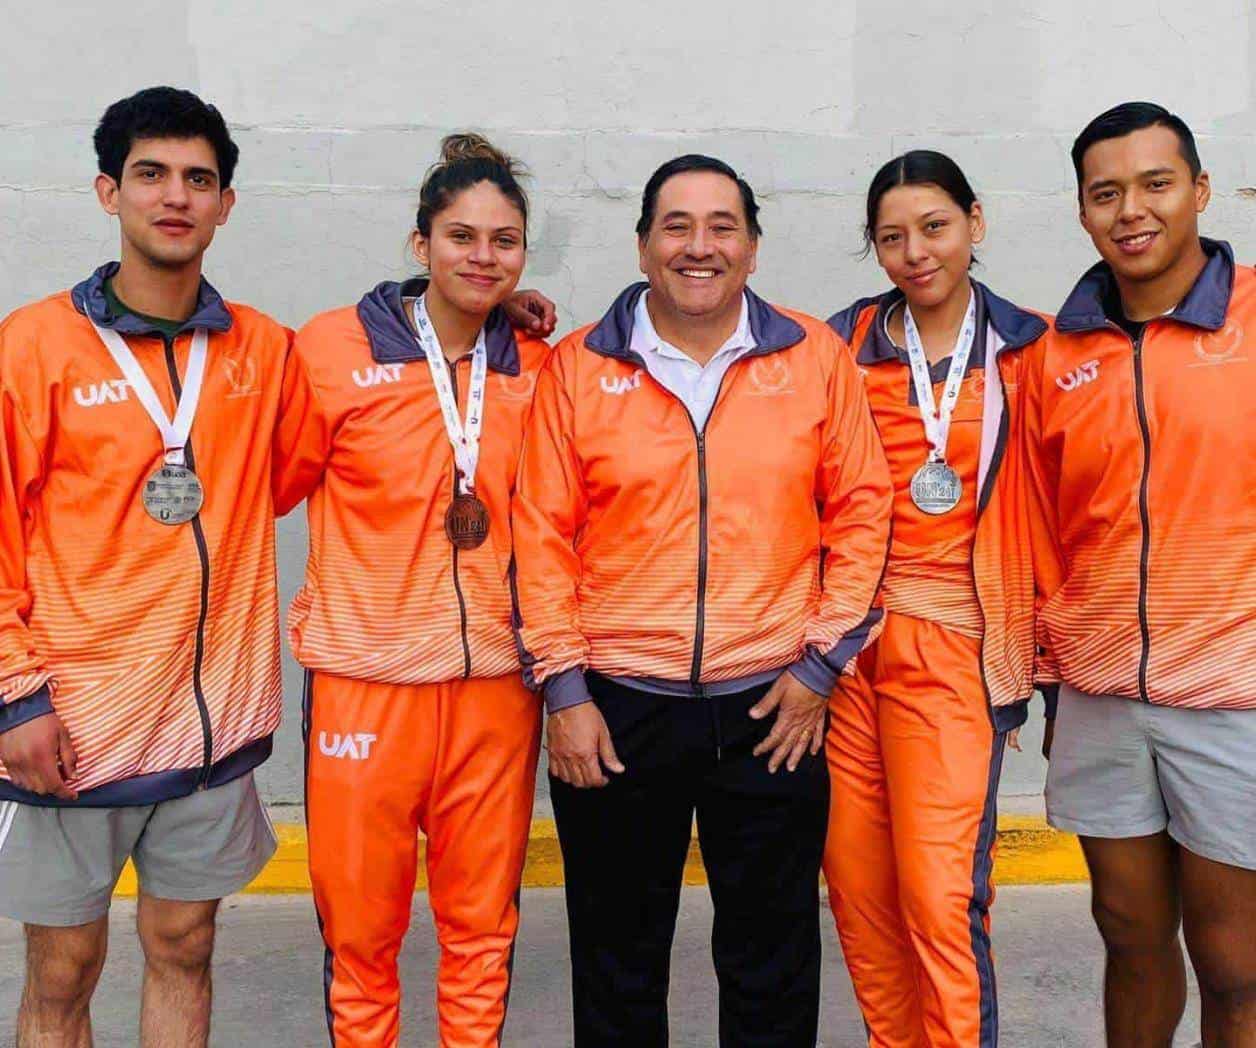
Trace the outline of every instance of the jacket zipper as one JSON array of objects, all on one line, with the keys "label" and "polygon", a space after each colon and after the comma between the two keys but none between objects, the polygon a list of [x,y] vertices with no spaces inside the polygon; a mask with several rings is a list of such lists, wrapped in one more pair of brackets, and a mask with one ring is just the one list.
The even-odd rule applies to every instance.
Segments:
[{"label": "jacket zipper", "polygon": [[1149,424],[1146,410],[1142,355],[1142,347],[1146,329],[1145,325],[1137,339],[1132,340],[1136,411],[1143,447],[1143,463],[1139,491],[1139,511],[1142,531],[1139,570],[1139,586],[1138,609],[1141,643],[1138,677],[1139,696],[1142,702],[1149,702],[1148,679],[1151,640],[1148,612],[1150,538],[1149,489],[1151,446]]},{"label": "jacket zipper", "polygon": [[[204,691],[202,678],[209,593],[209,555],[202,522],[199,513],[190,521],[198,555],[201,573],[200,602],[196,633],[193,669],[193,689],[203,736],[203,764],[197,787],[202,790],[208,788],[212,770],[213,754],[212,726]],[[176,402],[182,397],[182,387],[179,379],[174,351],[174,338],[162,336],[168,373]],[[185,451],[187,467],[195,474],[196,466],[190,436]]]},{"label": "jacket zipper", "polygon": [[[465,598],[460,584],[459,569],[459,548],[451,543],[453,580],[459,608],[460,622],[460,633],[463,658],[463,678],[468,679],[471,674],[471,658],[468,634],[468,619]],[[457,405],[458,395],[457,369],[460,359],[448,369],[450,376],[455,401]],[[455,459],[453,475],[453,493],[456,498],[458,491],[458,471]]]},{"label": "jacket zipper", "polygon": [[686,405],[682,405],[694,431],[697,455],[699,494],[699,536],[697,590],[694,646],[691,665],[690,684],[696,693],[704,694],[700,682],[705,630],[705,610],[708,569],[708,506],[709,498],[706,462],[706,429],[719,402],[725,380],[732,369],[731,364],[723,374],[705,421],[700,430],[696,424]]}]

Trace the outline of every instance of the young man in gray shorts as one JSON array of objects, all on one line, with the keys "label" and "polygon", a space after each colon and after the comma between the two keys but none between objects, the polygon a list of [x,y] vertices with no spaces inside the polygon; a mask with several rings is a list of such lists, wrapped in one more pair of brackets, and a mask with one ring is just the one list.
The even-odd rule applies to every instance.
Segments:
[{"label": "young man in gray shorts", "polygon": [[1046,789],[1050,823],[1079,834],[1092,877],[1094,915],[1106,947],[1105,1014],[1108,1044],[1120,1048],[1168,1046],[1184,1009],[1186,985],[1178,934],[1181,927],[1201,990],[1204,1046],[1256,1046],[1256,504],[1252,497],[1256,459],[1256,271],[1236,264],[1228,244],[1200,238],[1197,223],[1211,192],[1190,131],[1180,119],[1151,103],[1126,103],[1095,118],[1073,145],[1082,223],[1103,259],[1084,276],[1060,310],[1022,385],[1034,523],[1042,678],[1061,681]]},{"label": "young man in gray shorts", "polygon": [[273,527],[285,441],[300,427],[309,393],[282,326],[252,310],[225,302],[201,276],[202,256],[233,206],[232,176],[238,153],[219,112],[188,92],[153,87],[108,108],[95,133],[99,203],[120,222],[121,261],[102,267],[72,290],[19,309],[0,325],[0,883],[0,914],[25,922],[28,964],[16,1038],[20,1048],[90,1045],[89,1003],[105,958],[110,897],[125,862],[132,858],[139,876],[138,930],[145,958],[140,1039],[145,1046],[204,1045],[210,1028],[210,961],[218,899],[247,885],[275,850],[275,834],[256,792],[251,771],[269,755],[281,708]]}]

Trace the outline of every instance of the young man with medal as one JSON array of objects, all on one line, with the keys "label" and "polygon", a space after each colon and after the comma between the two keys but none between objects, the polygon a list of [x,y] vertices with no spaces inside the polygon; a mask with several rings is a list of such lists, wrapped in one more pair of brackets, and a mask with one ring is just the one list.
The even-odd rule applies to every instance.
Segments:
[{"label": "young man with medal", "polygon": [[16,1039],[20,1046],[90,1044],[89,1004],[106,953],[107,913],[114,884],[129,857],[139,874],[138,930],[145,957],[139,1040],[144,1046],[206,1044],[210,1013],[210,965],[217,901],[247,884],[275,850],[275,836],[255,788],[251,770],[267,757],[280,715],[278,608],[273,551],[275,507],[287,478],[279,465],[310,417],[310,390],[284,328],[248,307],[226,302],[201,275],[202,255],[231,212],[237,150],[218,111],[186,91],[153,87],[109,107],[95,132],[99,203],[120,222],[121,256],[72,289],[15,311],[0,327],[0,914],[26,924],[27,970]]},{"label": "young man with medal", "polygon": [[836,680],[873,633],[880,616],[873,604],[889,538],[890,481],[849,347],[820,321],[767,303],[747,289],[760,235],[754,192],[726,163],[687,155],[663,165],[647,182],[637,231],[641,268],[649,280],[626,288],[600,322],[566,337],[539,378],[512,512],[526,676],[545,690],[552,798],[565,865],[577,1048],[666,1046],[669,957],[694,814],[715,908],[712,950],[719,982],[721,1044],[812,1047],[818,1029],[820,943],[815,894],[827,817],[829,784],[821,749],[827,698]]},{"label": "young man with medal", "polygon": [[1033,590],[1015,414],[1017,377],[1026,348],[1046,333],[1047,324],[969,277],[975,247],[986,235],[983,211],[961,169],[943,154],[919,149],[892,159],[875,174],[867,197],[865,239],[895,287],[878,297],[861,300],[829,320],[855,351],[894,482],[893,536],[884,580],[885,628],[834,692],[828,744],[833,790],[824,872],[851,979],[874,1047],[988,1048],[998,1042],[998,1015],[989,932],[997,790],[1005,745],[1023,720],[1033,687]]},{"label": "young man with medal", "polygon": [[1159,105],[1139,102],[1122,104],[1093,119],[1072,147],[1082,224],[1103,259],[1083,276],[1058,313],[1050,336],[1030,355],[1022,391],[1036,524],[1033,546],[1042,605],[1038,620],[1042,665],[1062,682],[1047,781],[1047,816],[1054,826],[1079,834],[1092,879],[1093,912],[1106,946],[1105,1015],[1108,1043],[1116,1048],[1169,1044],[1184,1008],[1186,988],[1179,927],[1198,978],[1205,1046],[1256,1045],[1256,698],[1256,431],[1250,398],[1256,382],[1256,271],[1237,264],[1228,243],[1200,238],[1197,219],[1209,202],[1210,186],[1188,125]]},{"label": "young man with medal", "polygon": [[296,336],[296,352],[311,374],[326,423],[327,442],[302,450],[320,478],[309,502],[310,550],[306,579],[289,616],[292,647],[306,669],[307,817],[314,900],[327,949],[324,984],[329,1034],[336,1048],[370,1048],[398,1044],[400,991],[397,960],[414,902],[419,830],[425,835],[427,880],[440,950],[437,990],[440,1044],[456,1048],[499,1045],[509,989],[520,882],[532,810],[541,714],[539,698],[523,684],[512,628],[510,499],[537,372],[550,352],[546,343],[512,328],[502,308],[515,290],[526,259],[527,204],[514,162],[477,135],[453,135],[422,184],[412,244],[427,278],[379,284],[356,305],[313,318]]}]

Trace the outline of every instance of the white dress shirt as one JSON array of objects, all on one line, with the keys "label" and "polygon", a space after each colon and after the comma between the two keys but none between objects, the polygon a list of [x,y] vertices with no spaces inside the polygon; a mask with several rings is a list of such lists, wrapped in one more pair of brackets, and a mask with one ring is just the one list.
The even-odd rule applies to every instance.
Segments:
[{"label": "white dress shirt", "polygon": [[646,304],[648,290],[639,299],[635,307],[630,348],[642,358],[651,377],[682,401],[692,417],[694,426],[701,432],[716,400],[724,375],[733,362],[757,347],[750,327],[747,301],[743,292],[740,318],[736,330],[704,366],[681,350],[661,339],[653,325]]}]

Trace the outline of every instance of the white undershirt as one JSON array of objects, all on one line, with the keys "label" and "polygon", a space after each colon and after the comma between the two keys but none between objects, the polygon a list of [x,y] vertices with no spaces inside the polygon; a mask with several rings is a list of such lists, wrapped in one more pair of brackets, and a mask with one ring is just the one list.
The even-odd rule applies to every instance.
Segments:
[{"label": "white undershirt", "polygon": [[635,308],[630,348],[642,358],[651,377],[683,402],[698,430],[703,428],[716,399],[723,379],[730,365],[757,346],[749,324],[748,303],[744,293],[738,326],[730,337],[705,365],[700,364],[686,353],[661,339],[653,325],[646,303],[649,290],[640,296]]}]

